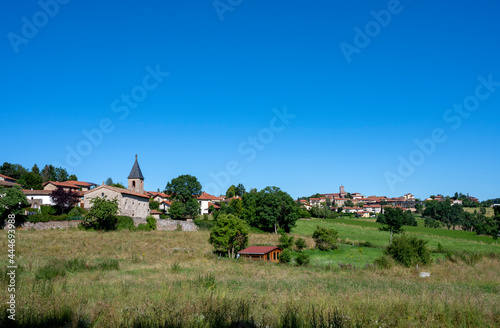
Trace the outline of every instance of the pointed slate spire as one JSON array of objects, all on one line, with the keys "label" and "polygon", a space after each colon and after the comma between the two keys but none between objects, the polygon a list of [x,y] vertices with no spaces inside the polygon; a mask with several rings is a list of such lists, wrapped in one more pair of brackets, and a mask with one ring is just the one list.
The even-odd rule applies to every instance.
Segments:
[{"label": "pointed slate spire", "polygon": [[140,179],[144,180],[144,177],[142,173],[139,165],[137,159],[137,155],[135,155],[135,162],[130,173],[128,177],[128,179]]}]

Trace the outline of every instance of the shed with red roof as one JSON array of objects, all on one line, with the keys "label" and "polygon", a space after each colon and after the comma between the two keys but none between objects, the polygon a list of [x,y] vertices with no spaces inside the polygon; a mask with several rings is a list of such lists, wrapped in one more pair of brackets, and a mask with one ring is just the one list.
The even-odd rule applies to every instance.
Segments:
[{"label": "shed with red roof", "polygon": [[240,256],[248,258],[255,260],[261,260],[273,262],[279,262],[279,256],[283,250],[279,247],[275,246],[251,246],[238,252]]}]

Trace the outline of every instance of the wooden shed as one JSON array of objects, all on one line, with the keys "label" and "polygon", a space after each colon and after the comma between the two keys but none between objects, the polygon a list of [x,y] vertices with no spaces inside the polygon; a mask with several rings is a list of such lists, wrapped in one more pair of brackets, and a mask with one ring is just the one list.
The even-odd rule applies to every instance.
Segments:
[{"label": "wooden shed", "polygon": [[247,248],[238,252],[241,257],[249,258],[255,260],[261,260],[273,262],[279,262],[279,255],[282,251],[282,249],[278,247],[274,246],[251,246]]}]

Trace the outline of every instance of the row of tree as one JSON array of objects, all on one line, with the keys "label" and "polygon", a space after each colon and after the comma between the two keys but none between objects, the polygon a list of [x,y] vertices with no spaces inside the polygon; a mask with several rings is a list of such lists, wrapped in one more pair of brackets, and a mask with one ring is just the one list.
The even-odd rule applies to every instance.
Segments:
[{"label": "row of tree", "polygon": [[2,174],[17,180],[16,182],[21,185],[26,189],[41,190],[43,184],[49,181],[65,181],[72,180],[76,182],[77,178],[75,174],[69,175],[65,169],[61,167],[55,167],[52,165],[45,165],[41,171],[36,163],[31,169],[28,169],[19,164],[15,164],[4,162],[2,166],[0,166],[0,174]]},{"label": "row of tree", "polygon": [[423,209],[422,214],[425,218],[425,225],[429,227],[438,227],[442,225],[446,226],[449,229],[453,228],[454,229],[458,226],[467,231],[473,231],[479,234],[491,235],[495,238],[497,238],[500,231],[500,206],[493,207],[494,211],[494,216],[486,216],[486,207],[481,207],[478,213],[476,209],[473,214],[465,211],[464,212],[463,205],[458,204],[451,205],[451,201],[438,201],[434,200],[425,202],[425,209]]}]

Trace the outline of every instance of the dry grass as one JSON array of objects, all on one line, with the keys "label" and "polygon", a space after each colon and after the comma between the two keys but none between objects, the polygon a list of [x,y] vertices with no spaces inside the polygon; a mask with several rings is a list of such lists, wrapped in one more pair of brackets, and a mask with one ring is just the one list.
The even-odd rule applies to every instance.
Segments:
[{"label": "dry grass", "polygon": [[[396,266],[389,270],[340,270],[336,268],[330,271],[312,266],[304,268],[268,263],[219,259],[211,255],[211,247],[208,243],[208,232],[117,232],[105,233],[68,230],[64,231],[20,231],[17,235],[17,261],[25,270],[18,275],[18,317],[21,322],[29,317],[43,318],[52,313],[61,317],[65,307],[69,308],[73,326],[91,323],[98,327],[129,327],[141,322],[146,326],[173,321],[185,326],[214,327],[224,325],[212,314],[222,312],[234,320],[253,321],[256,326],[282,327],[293,315],[297,316],[297,327],[311,325],[312,319],[320,314],[329,314],[344,326],[383,327],[446,327],[469,326],[494,327],[500,325],[499,257],[486,257],[473,266],[449,261],[424,268],[433,274],[427,279],[419,278],[417,271]],[[75,259],[98,262],[107,259],[118,259],[119,270],[74,272],[49,280],[35,280],[35,272],[53,259]],[[277,236],[267,234],[250,235],[250,244],[277,244]],[[5,291],[0,296],[0,300],[4,305],[8,295]],[[6,250],[6,238],[2,238],[1,248]],[[7,290],[3,280],[1,290]]]}]

